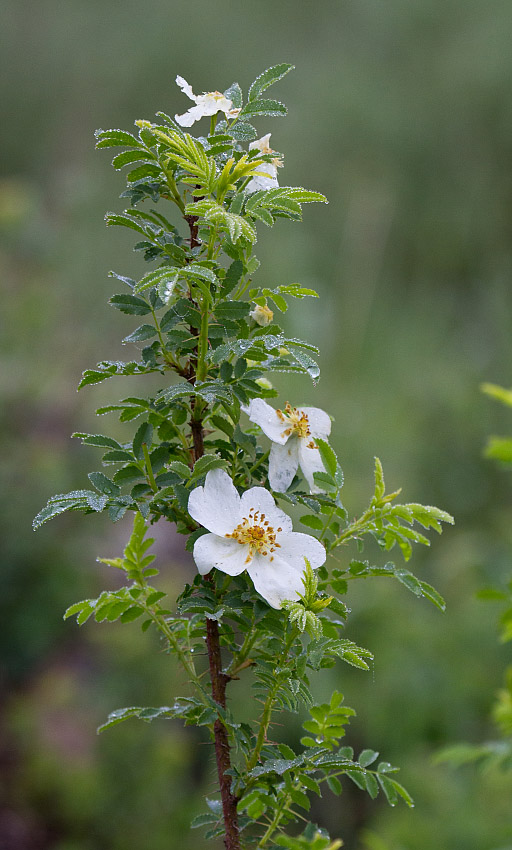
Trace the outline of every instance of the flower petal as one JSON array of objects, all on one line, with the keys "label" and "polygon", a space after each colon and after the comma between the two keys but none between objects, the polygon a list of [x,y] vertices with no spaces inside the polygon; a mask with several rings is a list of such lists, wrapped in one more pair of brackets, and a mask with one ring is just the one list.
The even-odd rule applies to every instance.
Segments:
[{"label": "flower petal", "polygon": [[307,558],[312,568],[315,569],[321,566],[326,560],[326,552],[324,546],[314,536],[298,532],[292,532],[282,535],[279,539],[280,547],[279,558],[285,561],[302,575],[306,567],[304,558]]},{"label": "flower petal", "polygon": [[303,591],[302,573],[289,564],[280,556],[274,556],[273,560],[256,554],[247,568],[250,577],[256,590],[268,603],[272,607],[278,609],[283,601],[287,599],[296,599]]},{"label": "flower petal", "polygon": [[251,193],[262,190],[266,190],[279,187],[277,176],[277,167],[272,163],[264,162],[258,165],[258,170],[248,183],[245,190],[247,193]]},{"label": "flower petal", "polygon": [[303,407],[299,409],[305,413],[308,419],[310,429],[312,437],[317,437],[321,439],[325,439],[330,435],[332,422],[328,414],[321,409],[308,407]]},{"label": "flower petal", "polygon": [[270,132],[264,136],[254,141],[249,144],[249,150],[255,149],[259,150],[263,153],[268,153],[272,152],[270,148],[269,142],[271,134]]},{"label": "flower petal", "polygon": [[195,105],[197,106],[192,107],[185,113],[181,115],[175,115],[175,120],[179,125],[184,127],[188,127],[192,126],[195,122],[201,119],[205,113],[203,109],[200,105]]},{"label": "flower petal", "polygon": [[247,412],[251,421],[258,425],[266,436],[274,442],[284,445],[289,437],[283,433],[288,425],[279,417],[275,409],[261,398],[256,398],[251,401]]},{"label": "flower petal", "polygon": [[273,443],[270,451],[269,466],[269,472],[268,476],[270,485],[272,489],[278,492],[286,492],[291,483],[299,465],[299,452],[298,448],[299,442],[298,438],[292,435],[285,445],[281,445]]},{"label": "flower petal", "polygon": [[266,519],[275,532],[279,526],[285,533],[292,530],[292,522],[289,516],[277,506],[273,497],[269,491],[262,487],[253,487],[243,493],[240,502],[240,515],[247,518],[251,508],[264,514]]},{"label": "flower petal", "polygon": [[195,521],[217,535],[231,533],[238,523],[240,514],[240,497],[230,477],[224,470],[214,469],[207,473],[204,487],[198,486],[191,492],[188,503],[188,512]]},{"label": "flower petal", "polygon": [[187,95],[187,96],[196,103],[197,99],[193,92],[192,87],[187,82],[184,78],[178,75],[175,81],[183,93]]},{"label": "flower petal", "polygon": [[249,554],[249,546],[239,544],[237,540],[223,538],[213,533],[209,533],[202,536],[195,541],[193,552],[194,560],[200,574],[205,576],[213,567],[233,577],[243,572],[247,565],[246,561]]},{"label": "flower petal", "polygon": [[324,472],[325,468],[320,455],[318,448],[309,448],[307,439],[302,439],[298,441],[300,443],[298,452],[299,458],[299,464],[309,486],[311,493],[315,493],[322,492],[321,488],[314,482],[314,472]]}]

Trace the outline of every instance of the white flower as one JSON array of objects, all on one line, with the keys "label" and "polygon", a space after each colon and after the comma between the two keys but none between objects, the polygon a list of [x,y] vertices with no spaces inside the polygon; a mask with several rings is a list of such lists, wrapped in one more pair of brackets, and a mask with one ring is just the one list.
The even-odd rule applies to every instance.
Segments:
[{"label": "white flower", "polygon": [[188,508],[190,516],[210,532],[197,539],[194,545],[193,556],[200,574],[206,575],[213,567],[234,577],[247,570],[257,592],[274,608],[279,608],[284,600],[297,599],[304,589],[302,578],[308,558],[313,570],[325,563],[326,555],[323,545],[315,538],[307,534],[292,532],[292,520],[278,507],[269,491],[262,487],[252,487],[240,496],[228,474],[223,470],[215,469],[207,473],[204,487],[196,487],[190,494]]},{"label": "white flower", "polygon": [[[252,177],[246,188],[246,192],[250,193],[262,190],[266,190],[279,187],[277,176],[277,167],[282,166],[282,161],[277,157],[270,162],[264,162],[258,166],[258,172],[263,174]],[[274,152],[269,146],[270,133],[255,141],[250,143],[249,148],[251,150],[257,149],[263,154],[270,154]]]},{"label": "white flower", "polygon": [[283,410],[275,410],[262,399],[255,398],[251,401],[247,410],[250,420],[259,426],[272,443],[269,460],[269,482],[272,489],[278,492],[284,492],[288,489],[299,466],[308,482],[311,493],[320,492],[320,488],[315,484],[313,474],[325,470],[319,450],[315,443],[316,438],[326,440],[331,431],[331,420],[327,413],[320,409],[307,407],[293,408],[288,402]]},{"label": "white flower", "polygon": [[176,83],[181,89],[196,105],[192,107],[185,113],[181,115],[175,115],[175,119],[177,123],[184,127],[189,127],[205,116],[212,116],[221,111],[229,118],[234,118],[239,114],[240,110],[234,108],[231,100],[218,91],[210,92],[197,96],[193,92],[191,87],[182,76],[176,76]]},{"label": "white flower", "polygon": [[259,326],[265,326],[269,325],[272,321],[274,315],[272,310],[266,305],[262,305],[256,304],[255,307],[249,314],[256,322]]}]

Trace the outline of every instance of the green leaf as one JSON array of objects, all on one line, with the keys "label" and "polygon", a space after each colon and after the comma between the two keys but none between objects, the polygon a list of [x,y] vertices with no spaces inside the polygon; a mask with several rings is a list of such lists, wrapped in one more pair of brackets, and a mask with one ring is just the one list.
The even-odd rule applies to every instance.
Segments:
[{"label": "green leaf", "polygon": [[225,277],[222,283],[222,291],[223,295],[229,294],[237,284],[241,277],[244,270],[243,263],[239,260],[234,260],[227,269]]},{"label": "green leaf", "polygon": [[148,159],[149,152],[144,149],[139,149],[137,150],[130,150],[116,155],[112,161],[112,166],[117,170],[119,170],[128,164]]},{"label": "green leaf", "polygon": [[[153,179],[158,178],[162,175],[161,167],[150,162],[147,162],[129,172],[126,176],[127,183],[133,183],[144,178],[148,177]],[[112,223],[107,220],[107,224]]]},{"label": "green leaf", "polygon": [[379,458],[375,457],[375,500],[380,501],[385,493],[385,485],[382,465]]},{"label": "green leaf", "polygon": [[191,479],[194,480],[203,477],[209,471],[216,468],[227,468],[227,461],[216,455],[205,454],[197,460],[194,466]]},{"label": "green leaf", "polygon": [[327,776],[327,783],[331,791],[335,794],[339,796],[342,792],[342,786],[340,780],[335,776]]},{"label": "green leaf", "polygon": [[508,390],[500,386],[489,383],[483,383],[480,388],[482,392],[510,407],[512,407],[512,389]]},{"label": "green leaf", "polygon": [[176,473],[186,480],[190,478],[191,472],[190,468],[185,464],[179,461],[171,461],[168,466],[170,470]]},{"label": "green leaf", "polygon": [[164,707],[154,708],[136,706],[115,710],[108,715],[107,722],[100,726],[97,731],[99,733],[108,728],[112,727],[133,717],[149,722],[155,719],[162,718],[166,719],[176,716],[176,707],[162,706]]},{"label": "green leaf", "polygon": [[140,292],[155,286],[160,286],[167,282],[175,283],[180,273],[181,269],[171,266],[167,266],[148,273],[136,284],[135,289],[136,292]]},{"label": "green leaf", "polygon": [[157,332],[155,326],[147,324],[143,324],[137,328],[131,333],[122,340],[123,344],[133,343],[146,340],[156,336]]},{"label": "green leaf", "polygon": [[257,131],[250,123],[242,121],[238,121],[229,131],[233,138],[238,141],[251,141],[256,139],[258,135]]},{"label": "green leaf", "polygon": [[270,100],[258,99],[248,103],[244,106],[240,114],[241,117],[260,115],[265,115],[274,117],[287,115],[287,107],[282,103],[275,100]]},{"label": "green leaf", "polygon": [[122,623],[127,623],[133,621],[141,616],[145,613],[144,609],[137,606],[133,606],[124,611],[120,618]]},{"label": "green leaf", "polygon": [[373,763],[378,757],[379,753],[370,749],[366,749],[361,752],[358,760],[359,764],[363,767],[367,767]]},{"label": "green leaf", "polygon": [[117,496],[120,492],[120,487],[113,483],[114,482],[101,472],[90,472],[88,477],[92,484],[102,493],[108,496]]},{"label": "green leaf", "polygon": [[336,474],[338,463],[336,455],[332,447],[324,440],[316,437],[315,441],[318,446],[321,458],[322,461],[327,472],[334,478]]},{"label": "green leaf", "polygon": [[153,426],[148,422],[143,422],[139,427],[133,439],[133,445],[132,445],[134,454],[137,459],[141,459],[143,456],[143,444],[146,444],[149,451],[151,449],[153,434]]},{"label": "green leaf", "polygon": [[83,445],[90,445],[98,447],[106,447],[116,449],[121,449],[123,448],[121,444],[112,438],[108,437],[104,435],[83,433],[81,432],[76,432],[71,435],[74,438],[80,438]]},{"label": "green leaf", "polygon": [[251,85],[249,90],[248,97],[249,101],[252,101],[259,97],[262,92],[281,79],[291,70],[296,66],[288,63],[282,63],[271,67],[270,67],[257,77]]},{"label": "green leaf", "polygon": [[238,83],[239,82],[233,82],[223,93],[225,97],[232,101],[233,107],[239,110],[242,106],[243,99],[242,95],[242,91]]},{"label": "green leaf", "polygon": [[297,298],[312,297],[319,297],[317,292],[315,290],[303,287],[297,283],[286,285],[281,285],[278,287],[278,291],[283,293]]},{"label": "green leaf", "polygon": [[77,490],[69,493],[56,495],[49,499],[47,505],[37,514],[32,523],[34,531],[50,519],[68,510],[81,510],[85,511],[96,510],[94,506],[97,502],[98,498],[98,494],[93,491],[87,490]]},{"label": "green leaf", "polygon": [[125,131],[114,129],[105,131],[101,129],[95,130],[95,135],[97,139],[96,148],[103,148],[119,146],[128,147],[134,147],[141,148],[142,146],[139,140],[129,133]]},{"label": "green leaf", "polygon": [[126,213],[123,214],[107,213],[104,218],[107,226],[124,226],[135,231],[144,236],[148,236],[147,232],[133,217]]},{"label": "green leaf", "polygon": [[109,304],[115,307],[119,310],[127,314],[138,315],[144,315],[151,312],[151,308],[146,301],[135,296],[127,294],[126,295],[120,294],[118,295],[113,295],[109,300]]},{"label": "green leaf", "polygon": [[512,463],[512,438],[489,437],[489,439],[484,453],[486,458],[496,460],[508,464]]},{"label": "green leaf", "polygon": [[317,516],[313,515],[303,515],[299,520],[302,524],[310,528],[317,530],[323,529],[324,524],[321,519]]}]

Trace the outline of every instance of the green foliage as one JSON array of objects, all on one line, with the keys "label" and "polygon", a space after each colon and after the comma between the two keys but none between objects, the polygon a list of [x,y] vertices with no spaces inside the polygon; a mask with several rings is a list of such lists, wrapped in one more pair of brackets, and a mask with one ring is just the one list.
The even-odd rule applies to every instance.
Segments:
[{"label": "green foliage", "polygon": [[[303,203],[327,203],[325,195],[299,187],[277,187],[277,158],[262,140],[245,150],[244,144],[258,135],[248,119],[286,115],[285,105],[262,95],[294,67],[286,63],[265,70],[251,85],[246,103],[238,82],[223,93],[232,104],[209,117],[209,135],[195,137],[162,112],[156,122],[137,120],[138,137],[120,130],[97,130],[97,148],[124,148],[111,161],[116,170],[126,169],[125,211],[106,213],[106,225],[130,229],[140,238],[134,247],[152,267],[137,280],[112,272],[124,290],[111,296],[109,304],[128,317],[145,317],[122,340],[139,351],[135,360],[102,362],[84,372],[79,388],[116,378],[159,374],[159,387],[147,396],[131,396],[99,408],[98,415],[116,411],[122,424],[140,419],[132,437],[123,442],[102,434],[76,433],[83,443],[102,449],[103,470],[88,474],[94,490],[80,490],[53,497],[35,519],[34,528],[63,511],[108,512],[113,522],[133,511],[133,531],[122,557],[98,559],[124,573],[125,585],[71,605],[64,614],[82,625],[92,617],[99,622],[140,622],[143,632],[153,626],[184,670],[190,692],[159,708],[132,706],[112,712],[100,731],[131,720],[179,719],[188,725],[203,726],[215,742],[221,801],[214,799],[192,825],[208,827],[207,838],[225,835],[227,850],[236,850],[229,833],[234,829],[260,846],[334,850],[341,845],[311,823],[296,839],[282,831],[310,810],[310,794],[341,793],[344,776],[374,799],[381,790],[392,807],[400,798],[411,807],[411,797],[392,776],[398,770],[385,761],[371,769],[379,754],[366,748],[355,761],[352,748],[339,746],[354,710],[343,704],[343,696],[335,690],[328,702],[315,705],[309,674],[342,663],[367,671],[373,654],[344,636],[349,609],[341,599],[353,579],[389,575],[441,608],[445,605],[435,590],[408,571],[388,563],[381,567],[355,560],[329,572],[319,554],[353,542],[361,549],[364,536],[371,535],[386,552],[397,544],[408,561],[414,543],[430,543],[415,525],[441,532],[441,522],[454,522],[443,510],[414,503],[395,504],[398,493],[386,494],[382,466],[375,460],[375,489],[365,513],[350,522],[340,497],[344,479],[338,458],[327,440],[314,434],[314,415],[286,406],[292,417],[277,440],[308,441],[303,452],[314,452],[313,487],[304,470],[277,499],[299,507],[316,558],[317,573],[304,557],[303,593],[290,584],[290,597],[277,607],[261,586],[258,594],[246,570],[227,568],[221,554],[204,568],[204,551],[215,538],[218,547],[238,543],[247,546],[247,570],[275,551],[266,566],[271,587],[271,562],[285,554],[276,535],[287,531],[264,520],[248,529],[246,515],[230,533],[216,525],[207,482],[230,479],[230,495],[251,491],[266,499],[276,454],[260,445],[260,432],[244,419],[252,401],[277,395],[265,375],[274,372],[299,373],[318,380],[317,347],[283,332],[267,303],[286,313],[289,298],[316,297],[316,292],[297,283],[277,283],[272,289],[252,283],[260,263],[254,253],[260,222],[269,227],[279,218],[300,221]],[[166,609],[160,605],[165,593],[147,583],[157,573],[146,526],[160,519],[168,520],[187,541],[201,572]],[[272,741],[269,734],[276,712],[299,712],[308,709],[302,753]],[[251,670],[253,699],[262,706],[258,719],[239,723],[226,696],[226,684]],[[190,495],[213,515],[203,528]],[[180,214],[181,230],[168,220],[167,204]],[[217,91],[197,98],[196,113],[208,99],[223,100]],[[284,423],[284,413],[270,408],[268,413]],[[288,554],[295,570],[302,557]]]}]

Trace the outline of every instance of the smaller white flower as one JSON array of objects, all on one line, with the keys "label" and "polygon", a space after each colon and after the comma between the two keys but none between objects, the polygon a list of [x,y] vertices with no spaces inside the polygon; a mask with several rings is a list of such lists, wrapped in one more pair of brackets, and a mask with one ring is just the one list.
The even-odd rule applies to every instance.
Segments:
[{"label": "smaller white flower", "polygon": [[[277,169],[284,163],[276,156],[271,162],[264,162],[258,166],[258,172],[263,172],[251,178],[247,185],[246,192],[251,193],[262,190],[266,190],[279,187],[277,176]],[[269,145],[270,133],[263,137],[249,144],[249,149],[252,150],[258,149],[262,154],[270,155],[274,152]]]},{"label": "smaller white flower", "polygon": [[262,399],[252,399],[246,411],[251,421],[258,425],[272,442],[269,460],[269,482],[272,489],[278,492],[286,492],[300,466],[312,493],[321,492],[314,480],[314,473],[325,471],[318,447],[315,442],[315,438],[327,440],[331,430],[331,420],[327,413],[320,409],[307,407],[293,408],[288,402],[283,410],[275,410]]},{"label": "smaller white flower", "polygon": [[269,325],[272,321],[274,315],[272,310],[266,305],[262,305],[256,304],[253,310],[249,314],[256,322],[259,326],[265,326]]},{"label": "smaller white flower", "polygon": [[184,127],[190,127],[197,121],[206,116],[212,116],[221,111],[229,118],[234,118],[239,114],[240,110],[233,107],[232,101],[221,93],[217,91],[204,93],[201,95],[195,95],[191,87],[184,78],[178,75],[176,78],[176,83],[181,89],[196,105],[192,107],[185,113],[181,115],[175,115],[175,119],[177,123]]},{"label": "smaller white flower", "polygon": [[322,544],[313,536],[292,531],[292,521],[276,504],[269,491],[261,487],[250,488],[240,496],[231,479],[224,470],[215,469],[207,473],[204,486],[196,487],[190,494],[188,508],[189,515],[210,532],[198,538],[194,545],[193,556],[200,575],[206,575],[213,567],[234,577],[247,570],[257,592],[274,608],[279,609],[283,601],[297,599],[304,591],[303,577],[306,557],[314,570],[325,562],[326,553]]}]

